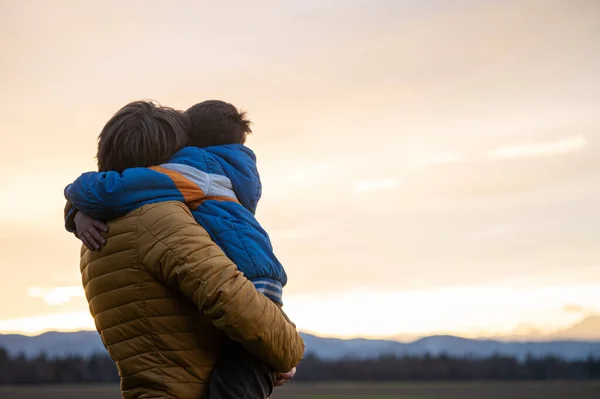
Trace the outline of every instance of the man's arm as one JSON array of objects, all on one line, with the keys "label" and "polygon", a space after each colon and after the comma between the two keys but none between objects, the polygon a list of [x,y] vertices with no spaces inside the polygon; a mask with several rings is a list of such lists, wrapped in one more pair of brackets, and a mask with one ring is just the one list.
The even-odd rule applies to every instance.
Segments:
[{"label": "man's arm", "polygon": [[206,231],[196,223],[187,207],[182,203],[169,202],[150,206],[141,213],[139,221],[139,256],[144,265],[155,277],[169,286],[180,291],[193,301],[215,326],[223,331],[232,339],[241,343],[246,349],[266,362],[278,372],[286,372],[296,366],[303,356],[304,344],[294,325],[289,321],[277,305],[258,292],[253,285],[235,266],[212,240]]},{"label": "man's arm", "polygon": [[172,200],[179,201],[185,201],[184,197],[171,178],[165,174],[149,168],[130,168],[121,173],[112,171],[104,172],[90,172],[82,174],[76,181],[65,188],[65,196],[74,208],[95,219],[112,219],[123,215],[145,204]]}]

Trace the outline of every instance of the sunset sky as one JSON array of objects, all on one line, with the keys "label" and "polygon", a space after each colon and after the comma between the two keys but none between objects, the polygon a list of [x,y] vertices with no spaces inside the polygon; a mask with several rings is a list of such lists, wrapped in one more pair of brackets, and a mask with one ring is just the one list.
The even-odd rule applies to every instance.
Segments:
[{"label": "sunset sky", "polygon": [[271,235],[275,249],[290,278],[283,295],[287,311],[302,330],[329,336],[414,337],[442,332],[470,337],[524,335],[541,338],[600,312],[600,3],[595,0],[328,0],[228,2],[129,0],[125,1],[35,1],[1,0],[0,5],[0,282],[0,332],[37,333],[48,330],[94,329],[79,280],[79,242],[63,230],[63,187],[83,172],[95,169],[96,136],[114,112],[130,101],[149,98],[180,109],[207,99],[224,99],[248,111],[255,133],[248,144],[257,153],[264,189],[257,217]]}]

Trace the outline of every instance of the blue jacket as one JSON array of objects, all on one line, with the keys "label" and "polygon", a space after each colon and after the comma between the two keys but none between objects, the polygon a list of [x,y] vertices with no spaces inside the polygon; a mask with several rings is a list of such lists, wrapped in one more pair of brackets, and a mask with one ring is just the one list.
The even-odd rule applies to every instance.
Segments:
[{"label": "blue jacket", "polygon": [[120,217],[145,204],[175,200],[187,203],[197,222],[205,228],[211,237],[254,285],[257,289],[276,303],[282,304],[282,289],[288,280],[283,267],[274,254],[269,237],[254,216],[262,191],[254,153],[244,145],[226,145],[203,148],[186,147],[175,154],[166,164],[148,168],[131,168],[122,172],[90,172],[82,174],[75,182],[66,187],[65,196],[74,208],[94,218],[104,220]]}]

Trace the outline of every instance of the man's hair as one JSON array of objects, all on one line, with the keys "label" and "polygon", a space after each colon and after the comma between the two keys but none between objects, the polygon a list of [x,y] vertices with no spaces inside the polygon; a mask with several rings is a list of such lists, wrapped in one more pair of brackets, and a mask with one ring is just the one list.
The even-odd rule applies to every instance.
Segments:
[{"label": "man's hair", "polygon": [[112,170],[121,172],[125,169],[133,167],[145,167],[164,163],[177,151],[187,145],[187,122],[181,112],[167,107],[163,107],[150,101],[137,101],[128,104],[119,110],[108,122],[102,130],[98,138],[98,149],[97,158],[99,171],[105,171]]},{"label": "man's hair", "polygon": [[244,144],[246,140],[247,135],[251,133],[251,122],[248,120],[245,112],[239,110],[231,104],[217,100],[209,100],[197,104],[188,109],[185,113],[189,122],[189,144],[196,147],[202,147],[232,144]]}]

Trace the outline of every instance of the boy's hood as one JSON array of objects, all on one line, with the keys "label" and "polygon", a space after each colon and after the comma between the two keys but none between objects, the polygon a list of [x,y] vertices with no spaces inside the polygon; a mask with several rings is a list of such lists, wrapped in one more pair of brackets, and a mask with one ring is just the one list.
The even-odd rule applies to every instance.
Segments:
[{"label": "boy's hood", "polygon": [[208,147],[200,149],[196,147],[186,147],[173,157],[189,155],[195,160],[205,158],[196,152],[201,152],[205,151],[214,157],[206,157],[216,160],[222,170],[214,170],[216,165],[212,166],[207,158],[204,170],[209,173],[224,174],[231,181],[233,188],[240,203],[254,215],[258,202],[262,194],[262,187],[256,163],[256,157],[253,151],[243,145],[227,145]]}]

